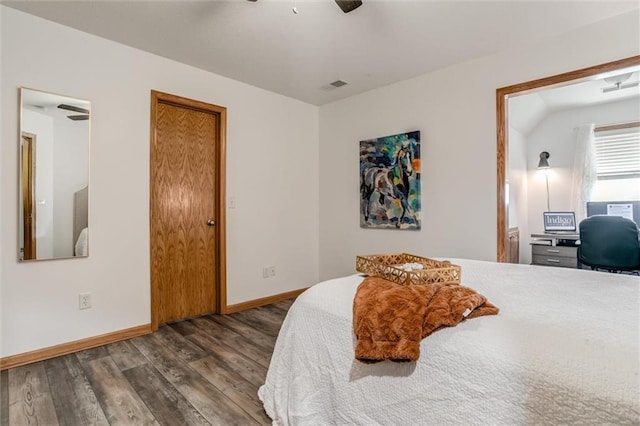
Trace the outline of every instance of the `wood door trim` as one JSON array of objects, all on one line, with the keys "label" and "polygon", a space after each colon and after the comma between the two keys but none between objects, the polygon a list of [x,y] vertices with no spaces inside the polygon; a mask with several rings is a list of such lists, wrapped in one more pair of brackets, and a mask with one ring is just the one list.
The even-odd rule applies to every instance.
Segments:
[{"label": "wood door trim", "polygon": [[501,88],[496,90],[497,147],[497,262],[506,262],[507,232],[507,214],[505,200],[506,175],[508,150],[508,130],[507,101],[508,96],[524,94],[544,88],[559,87],[578,80],[586,80],[599,74],[623,68],[640,65],[640,55],[631,57],[586,68],[557,75]]},{"label": "wood door trim", "polygon": [[300,289],[294,290],[283,293],[278,294],[244,302],[227,306],[226,314],[229,314],[268,305],[293,298],[298,296],[309,288],[302,288]]},{"label": "wood door trim", "polygon": [[[216,278],[218,283],[217,288],[216,312],[222,314],[227,312],[226,291],[226,165],[226,108],[154,90],[151,90],[151,124],[150,161],[153,160],[151,153],[157,142],[156,127],[158,103],[165,103],[175,106],[213,114],[219,117],[217,129],[216,157],[217,185],[216,189],[218,196],[215,202],[216,228],[218,239],[216,250]],[[150,279],[151,295],[151,330],[157,330],[159,325],[158,312],[159,295],[158,289],[154,282]],[[150,208],[154,205],[152,184],[150,180]],[[154,164],[150,163],[150,179],[153,175]],[[151,217],[149,225],[151,230]]]},{"label": "wood door trim", "polygon": [[[20,181],[22,186],[21,190],[22,204],[23,241],[19,243],[23,248],[23,260],[35,260],[37,256],[36,235],[36,210],[35,206],[36,156],[36,135],[28,132],[22,132],[21,137],[21,172]],[[24,154],[24,143],[27,143],[28,158],[26,160],[28,163],[27,178],[25,183],[25,173],[24,169],[25,163]]]}]

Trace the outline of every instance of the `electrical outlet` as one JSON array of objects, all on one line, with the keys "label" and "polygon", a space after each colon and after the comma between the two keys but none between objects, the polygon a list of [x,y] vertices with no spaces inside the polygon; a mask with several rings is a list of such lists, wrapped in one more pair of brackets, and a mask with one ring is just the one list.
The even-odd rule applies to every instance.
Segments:
[{"label": "electrical outlet", "polygon": [[80,294],[79,295],[79,309],[82,310],[91,308],[91,294],[89,293],[82,293]]},{"label": "electrical outlet", "polygon": [[263,269],[263,278],[268,278],[269,276],[269,268],[268,266],[264,266]]},{"label": "electrical outlet", "polygon": [[276,270],[275,266],[270,266],[269,269],[269,275],[270,277],[274,277],[276,274]]}]

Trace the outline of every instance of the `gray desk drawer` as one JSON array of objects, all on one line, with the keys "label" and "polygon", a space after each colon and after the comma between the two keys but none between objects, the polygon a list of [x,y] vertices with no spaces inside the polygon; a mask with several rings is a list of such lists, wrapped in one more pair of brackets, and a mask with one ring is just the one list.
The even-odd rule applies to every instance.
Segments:
[{"label": "gray desk drawer", "polygon": [[533,255],[532,260],[532,264],[537,265],[553,266],[560,267],[577,268],[577,258],[552,256],[538,255]]},{"label": "gray desk drawer", "polygon": [[560,257],[567,258],[572,258],[575,260],[577,257],[577,247],[559,246],[536,245],[532,245],[532,256],[535,257],[536,255],[560,258]]}]

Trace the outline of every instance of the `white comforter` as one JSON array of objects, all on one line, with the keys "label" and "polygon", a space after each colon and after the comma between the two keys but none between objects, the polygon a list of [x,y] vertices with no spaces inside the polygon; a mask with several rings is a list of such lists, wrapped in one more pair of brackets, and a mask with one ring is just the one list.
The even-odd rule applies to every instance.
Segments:
[{"label": "white comforter", "polygon": [[415,363],[398,364],[389,362],[367,365],[354,360],[354,338],[352,328],[352,304],[356,289],[363,277],[358,275],[319,283],[302,294],[291,307],[280,332],[265,383],[259,390],[259,396],[275,425],[332,425],[355,424],[370,425],[521,424],[640,424],[639,342],[640,338],[640,278],[591,271],[451,259],[462,267],[462,284],[474,288],[501,309],[499,315],[476,318],[437,332],[422,341],[420,360]]}]

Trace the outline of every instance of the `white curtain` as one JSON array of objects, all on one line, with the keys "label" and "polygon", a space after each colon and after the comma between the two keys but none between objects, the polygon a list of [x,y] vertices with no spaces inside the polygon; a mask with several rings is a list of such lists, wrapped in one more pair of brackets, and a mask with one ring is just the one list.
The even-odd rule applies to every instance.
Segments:
[{"label": "white curtain", "polygon": [[586,202],[590,201],[592,192],[595,186],[597,180],[594,136],[594,124],[587,124],[577,128],[575,155],[574,159],[572,184],[571,209],[576,213],[576,223],[578,223],[586,217]]}]

